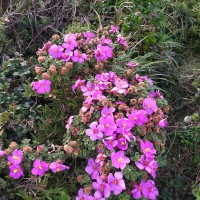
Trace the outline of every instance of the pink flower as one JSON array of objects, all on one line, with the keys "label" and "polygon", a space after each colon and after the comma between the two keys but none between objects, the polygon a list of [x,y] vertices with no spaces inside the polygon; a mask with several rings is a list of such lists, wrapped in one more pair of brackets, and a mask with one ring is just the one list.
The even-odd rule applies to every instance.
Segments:
[{"label": "pink flower", "polygon": [[64,170],[69,169],[69,167],[65,165],[63,165],[61,161],[56,161],[58,162],[52,162],[49,166],[49,167],[52,171],[54,173],[59,172]]},{"label": "pink flower", "polygon": [[145,170],[152,175],[153,178],[157,177],[156,176],[156,169],[158,168],[158,164],[153,158],[149,158],[147,157],[146,159],[144,155],[142,155],[140,159],[140,162],[135,162],[136,166],[141,170]]},{"label": "pink flower", "polygon": [[111,108],[113,107],[109,108],[106,106],[104,106],[101,112],[102,117],[104,117],[105,118],[111,116],[109,117],[113,117],[113,113],[115,110],[115,108]]},{"label": "pink flower", "polygon": [[139,66],[139,63],[133,62],[131,61],[126,64],[126,65],[130,67],[131,68],[133,68]]},{"label": "pink flower", "polygon": [[72,56],[73,56],[73,52],[72,51],[66,50],[62,55],[61,59],[65,61],[65,62],[69,61]]},{"label": "pink flower", "polygon": [[106,156],[105,154],[101,153],[100,152],[97,156],[97,159],[96,157],[95,162],[99,164],[101,166],[103,166],[105,162]]},{"label": "pink flower", "polygon": [[118,127],[117,132],[122,134],[123,133],[130,131],[133,127],[133,123],[128,119],[126,118],[120,118],[122,119],[118,119],[116,123]]},{"label": "pink flower", "polygon": [[140,184],[140,185],[135,184],[134,187],[135,187],[131,192],[133,196],[134,199],[138,199],[142,197],[143,187],[143,186],[145,182],[143,179]]},{"label": "pink flower", "polygon": [[124,151],[119,151],[117,152],[112,152],[111,157],[112,164],[114,167],[119,169],[119,167],[122,171],[126,166],[126,164],[130,162],[130,159],[128,157],[124,156]]},{"label": "pink flower", "polygon": [[76,83],[72,85],[72,87],[73,93],[77,87],[82,85],[85,81],[86,80],[81,80],[80,78],[75,82]]},{"label": "pink flower", "polygon": [[87,59],[87,55],[85,53],[81,54],[78,50],[75,50],[74,53],[75,54],[71,57],[74,62],[76,62],[83,63],[85,59],[86,61]]},{"label": "pink flower", "polygon": [[59,45],[53,44],[48,50],[48,52],[54,59],[61,58],[62,54],[63,54],[62,51],[63,51],[63,47]]},{"label": "pink flower", "polygon": [[117,37],[118,39],[118,43],[121,44],[126,50],[128,47],[128,45],[124,38],[124,36],[123,38],[121,34],[120,33]]},{"label": "pink flower", "polygon": [[117,140],[114,140],[115,137],[113,136],[112,136],[105,138],[103,141],[104,144],[111,152],[118,143]]},{"label": "pink flower", "polygon": [[119,27],[117,26],[111,25],[109,32],[112,33],[118,33],[119,31]]},{"label": "pink flower", "polygon": [[137,124],[135,125],[141,126],[145,124],[148,120],[147,116],[146,115],[146,111],[144,110],[138,110],[133,111],[130,115],[129,113],[128,118],[132,123],[133,125]]},{"label": "pink flower", "polygon": [[17,165],[21,163],[23,158],[23,152],[21,150],[15,149],[12,154],[12,155],[8,157],[8,162],[12,163],[13,165]]},{"label": "pink flower", "polygon": [[0,157],[3,157],[5,153],[5,151],[1,150],[0,151]]},{"label": "pink flower", "polygon": [[123,178],[123,176],[121,172],[115,172],[114,177],[112,173],[111,172],[108,176],[108,181],[111,191],[113,191],[115,195],[117,195],[121,193],[123,189],[124,191],[126,188]]},{"label": "pink flower", "polygon": [[163,119],[159,121],[158,126],[161,128],[163,128],[167,126],[167,120],[165,119]]},{"label": "pink flower", "polygon": [[143,142],[143,140],[140,141],[140,146],[142,150],[144,155],[146,155],[146,157],[153,158],[154,158],[154,154],[156,154],[156,150],[154,148],[152,143],[148,141]]},{"label": "pink flower", "polygon": [[89,174],[90,174],[92,179],[96,179],[99,175],[99,171],[100,167],[98,163],[95,163],[94,159],[92,158],[91,157],[88,161],[88,165],[85,169],[85,171]]},{"label": "pink flower", "polygon": [[132,132],[128,131],[129,132],[124,132],[123,135],[125,139],[126,137],[126,140],[130,142],[130,141],[132,138],[135,142],[136,141],[136,137],[134,136]]},{"label": "pink flower", "polygon": [[[78,191],[78,196],[76,197],[76,200],[90,200],[89,198],[91,197],[86,194],[85,195],[82,188],[79,189],[79,191]],[[93,200],[91,199],[91,200]]]},{"label": "pink flower", "polygon": [[112,58],[113,56],[113,49],[109,46],[103,46],[99,44],[97,47],[96,51],[95,49],[95,53],[94,57],[98,60],[97,61],[107,60],[105,59]]},{"label": "pink flower", "polygon": [[32,82],[32,90],[36,90],[38,94],[41,94],[50,92],[51,88],[50,89],[51,81],[49,80],[41,79],[43,80],[39,80],[38,82]]},{"label": "pink flower", "polygon": [[88,81],[86,85],[85,86],[81,86],[81,91],[83,92],[83,96],[91,96],[94,92],[94,85],[90,82]]},{"label": "pink flower", "polygon": [[112,45],[113,43],[111,39],[109,38],[105,38],[105,36],[102,36],[101,41],[101,45]]},{"label": "pink flower", "polygon": [[139,76],[137,73],[136,75],[136,79],[138,82],[142,82],[147,81],[147,82],[149,85],[153,85],[153,80],[149,78],[146,76]]},{"label": "pink flower", "polygon": [[95,193],[93,198],[93,196],[89,196],[87,200],[105,200],[105,198],[102,198],[102,194],[96,193]]},{"label": "pink flower", "polygon": [[92,141],[99,140],[103,138],[103,134],[102,130],[103,132],[103,127],[100,125],[98,125],[98,122],[92,122],[90,125],[90,129],[87,129],[86,131],[86,135],[90,136],[90,138]]},{"label": "pink flower", "polygon": [[113,134],[113,133],[117,128],[116,123],[115,125],[114,118],[112,117],[108,117],[104,118],[102,116],[99,120],[99,124],[103,126],[103,131],[107,137],[108,136],[109,136]]},{"label": "pink flower", "polygon": [[99,81],[106,82],[109,80],[109,74],[107,73],[103,73],[101,74],[97,74],[95,77],[95,79]]},{"label": "pink flower", "polygon": [[33,168],[34,167],[31,171],[32,174],[35,175],[44,176],[45,172],[48,171],[48,164],[46,162],[39,160],[41,159],[36,159],[33,164]]},{"label": "pink flower", "polygon": [[97,178],[97,182],[93,182],[92,185],[95,190],[98,190],[94,193],[100,197],[100,196],[102,197],[103,195],[106,199],[107,198],[110,196],[110,187],[108,183],[102,182],[104,181],[100,178]]},{"label": "pink flower", "polygon": [[73,121],[74,116],[70,116],[68,120],[67,125],[64,127],[68,130],[66,131],[69,132],[69,129]]},{"label": "pink flower", "polygon": [[9,176],[13,178],[14,179],[18,179],[22,176],[24,175],[22,170],[20,166],[16,164],[13,164],[13,165],[9,167],[10,171]]},{"label": "pink flower", "polygon": [[156,198],[159,194],[158,190],[155,186],[155,182],[151,180],[148,180],[147,182],[143,184],[143,196],[148,199],[152,200],[156,200]]},{"label": "pink flower", "polygon": [[125,138],[121,137],[123,138],[119,138],[118,141],[117,147],[122,150],[126,150],[128,148],[128,144]]},{"label": "pink flower", "polygon": [[86,39],[86,43],[88,43],[91,39],[95,37],[95,34],[89,31],[85,32],[83,34]]},{"label": "pink flower", "polygon": [[74,50],[74,48],[78,46],[78,44],[76,40],[76,35],[74,34],[68,34],[64,36],[64,41],[66,42],[61,45],[68,50]]},{"label": "pink flower", "polygon": [[147,112],[147,114],[151,115],[152,113],[157,111],[158,108],[156,104],[156,101],[150,98],[145,98],[143,102],[143,107]]},{"label": "pink flower", "polygon": [[117,92],[117,93],[126,95],[126,88],[128,88],[128,82],[125,80],[123,80],[119,78],[115,79],[115,83],[114,81],[115,86],[111,91]]}]

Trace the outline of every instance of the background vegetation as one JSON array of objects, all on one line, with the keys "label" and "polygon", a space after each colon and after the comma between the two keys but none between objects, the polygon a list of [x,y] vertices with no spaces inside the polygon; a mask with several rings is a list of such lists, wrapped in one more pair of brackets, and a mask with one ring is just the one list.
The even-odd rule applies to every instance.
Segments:
[{"label": "background vegetation", "polygon": [[[26,87],[34,78],[33,66],[37,63],[35,51],[51,38],[53,33],[67,31],[77,31],[84,27],[91,30],[101,25],[115,24],[119,25],[123,32],[128,37],[130,48],[130,56],[150,67],[143,73],[149,75],[163,91],[170,105],[170,112],[166,146],[164,158],[157,181],[160,193],[160,199],[174,199],[179,200],[200,198],[199,180],[200,162],[200,110],[199,106],[200,98],[200,6],[199,0],[132,0],[128,1],[120,0],[95,1],[77,0],[66,0],[6,1],[2,0],[0,6],[1,19],[0,24],[0,64],[0,140],[3,146],[7,146],[12,141],[20,141],[26,138],[30,138],[34,133],[42,130],[48,132],[46,124],[50,111],[55,131],[61,120],[58,116],[62,116],[60,109],[52,111],[48,105],[44,106],[44,100],[27,97],[24,93]],[[39,191],[39,198],[52,198],[52,194],[58,194],[65,197],[66,191],[61,187],[48,189],[46,193]],[[8,198],[12,199],[12,186],[6,184],[0,179],[0,188],[2,199]],[[26,194],[19,190],[18,195],[27,200]],[[36,142],[41,141],[40,136]]]}]

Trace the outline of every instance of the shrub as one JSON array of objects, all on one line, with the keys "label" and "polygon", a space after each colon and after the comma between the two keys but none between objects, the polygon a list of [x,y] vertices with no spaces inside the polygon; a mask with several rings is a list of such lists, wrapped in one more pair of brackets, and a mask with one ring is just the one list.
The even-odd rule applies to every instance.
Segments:
[{"label": "shrub", "polygon": [[[115,195],[119,195],[119,199],[132,197],[137,198],[142,196],[149,199],[155,199],[158,195],[158,191],[152,178],[156,178],[156,171],[164,151],[165,133],[163,129],[167,124],[165,113],[169,110],[167,102],[153,84],[153,80],[145,76],[141,76],[137,74],[139,63],[129,59],[127,52],[128,44],[125,39],[119,32],[119,27],[112,26],[110,27],[100,27],[95,34],[89,31],[81,33],[71,33],[61,36],[56,34],[52,36],[52,41],[47,42],[37,53],[39,63],[35,67],[36,79],[27,90],[25,94],[27,97],[34,96],[40,99],[43,111],[35,121],[34,132],[30,138],[17,143],[12,141],[9,148],[1,151],[2,163],[2,177],[8,176],[13,179],[9,183],[12,188],[15,183],[14,191],[22,187],[26,190],[15,194],[19,196],[34,195],[39,196],[43,194],[41,188],[46,188],[48,192],[44,195],[59,193],[59,187],[68,189],[63,195],[79,198],[87,197],[92,199],[97,198],[116,198]],[[3,194],[12,196],[6,186],[6,181],[2,180],[2,190]],[[24,176],[29,178],[29,185],[14,181]],[[41,121],[46,125],[40,127]],[[94,198],[90,195],[94,190]],[[68,131],[65,135],[64,126]],[[51,169],[53,173],[47,172]],[[127,192],[121,194],[123,190]],[[54,112],[60,109],[58,113]]]}]

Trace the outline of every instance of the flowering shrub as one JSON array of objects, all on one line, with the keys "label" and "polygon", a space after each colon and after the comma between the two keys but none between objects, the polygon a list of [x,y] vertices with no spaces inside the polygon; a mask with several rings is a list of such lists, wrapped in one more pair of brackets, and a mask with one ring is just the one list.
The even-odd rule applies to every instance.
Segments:
[{"label": "flowering shrub", "polygon": [[[54,35],[52,41],[47,42],[37,53],[39,65],[34,67],[38,80],[31,83],[32,94],[46,97],[51,102],[61,102],[70,110],[66,115],[66,134],[56,136],[63,139],[61,146],[54,143],[54,138],[49,137],[46,145],[31,144],[29,140],[18,146],[13,142],[8,149],[1,151],[0,157],[6,162],[6,153],[10,172],[10,177],[18,179],[29,174],[42,177],[51,172],[52,178],[54,173],[64,174],[65,179],[72,183],[75,189],[69,192],[71,196],[76,196],[76,200],[117,199],[142,198],[155,199],[159,194],[154,181],[159,164],[160,155],[164,150],[164,141],[165,137],[163,129],[167,124],[166,115],[168,108],[167,104],[160,92],[153,84],[149,77],[137,75],[139,64],[129,59],[125,51],[128,49],[128,44],[119,32],[119,28],[112,25],[106,28],[100,27],[96,34],[90,32],[65,34],[62,39],[59,35]],[[74,100],[75,107],[69,103]]]}]

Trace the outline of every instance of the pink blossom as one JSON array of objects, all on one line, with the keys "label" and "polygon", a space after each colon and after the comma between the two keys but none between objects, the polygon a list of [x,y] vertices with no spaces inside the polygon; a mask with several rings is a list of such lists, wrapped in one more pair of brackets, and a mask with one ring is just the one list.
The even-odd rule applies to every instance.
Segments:
[{"label": "pink blossom", "polygon": [[61,58],[62,54],[63,54],[62,51],[63,51],[63,47],[59,45],[53,44],[48,50],[48,52],[54,59]]},{"label": "pink blossom", "polygon": [[144,155],[142,155],[140,159],[140,162],[135,162],[136,166],[141,170],[145,170],[152,175],[153,178],[157,177],[156,176],[156,169],[158,168],[158,164],[153,158],[149,158],[147,157],[146,159]]},{"label": "pink blossom", "polygon": [[117,147],[122,150],[126,150],[128,148],[128,144],[125,138],[121,137],[123,138],[119,138],[118,141]]},{"label": "pink blossom", "polygon": [[136,137],[134,136],[132,132],[128,131],[129,132],[124,132],[123,135],[125,139],[126,137],[126,140],[130,142],[130,141],[132,138],[135,142],[136,141]]},{"label": "pink blossom", "polygon": [[101,74],[97,74],[95,77],[95,79],[99,81],[106,82],[109,80],[109,74],[107,73],[103,73]]},{"label": "pink blossom", "polygon": [[52,162],[49,166],[49,167],[52,171],[54,173],[59,172],[64,170],[69,169],[69,167],[65,165],[63,165],[61,161],[56,161],[58,162]]},{"label": "pink blossom", "polygon": [[8,156],[8,162],[12,163],[13,165],[17,165],[21,163],[23,158],[23,152],[21,150],[15,149],[12,154],[13,155]]},{"label": "pink blossom", "polygon": [[136,125],[141,126],[145,124],[148,120],[147,116],[146,115],[147,112],[144,110],[135,110],[130,114],[128,115],[128,119],[131,121],[133,126],[136,124]]},{"label": "pink blossom", "polygon": [[86,43],[88,43],[91,39],[95,37],[95,34],[89,31],[85,32],[83,34],[86,39]]},{"label": "pink blossom", "polygon": [[156,92],[151,92],[149,93],[149,97],[152,98],[158,97],[159,99],[163,99],[163,97],[160,92],[159,90],[154,91]]},{"label": "pink blossom", "polygon": [[120,43],[126,50],[128,47],[128,45],[124,38],[124,36],[123,38],[121,34],[120,33],[117,37],[119,45]]},{"label": "pink blossom", "polygon": [[102,116],[99,120],[99,124],[103,126],[103,131],[107,137],[108,136],[109,136],[113,134],[113,133],[117,128],[116,123],[115,125],[114,118],[112,117],[108,117],[104,118]]},{"label": "pink blossom", "polygon": [[146,82],[150,85],[153,85],[153,80],[149,78],[146,76],[139,76],[137,73],[136,76],[135,76],[137,81],[140,82],[141,82],[148,81]]},{"label": "pink blossom", "polygon": [[103,140],[104,145],[105,145],[111,152],[118,143],[117,140],[113,139],[116,138],[112,135],[113,136],[108,137]]},{"label": "pink blossom", "polygon": [[156,200],[156,198],[159,194],[158,190],[155,186],[155,182],[151,180],[148,180],[147,182],[143,184],[143,196],[148,199],[152,200]]},{"label": "pink blossom", "polygon": [[103,96],[104,97],[106,97],[102,95],[102,91],[94,91],[93,95],[92,93],[92,97],[94,100],[98,100]]},{"label": "pink blossom", "polygon": [[51,89],[50,84],[51,86],[51,81],[49,80],[42,79],[42,80],[37,81],[39,82],[32,82],[32,90],[36,90],[38,94],[41,94],[50,92]]},{"label": "pink blossom", "polygon": [[119,26],[117,26],[111,25],[109,32],[112,33],[118,33],[119,31]]},{"label": "pink blossom", "polygon": [[119,78],[115,79],[115,83],[114,81],[115,86],[111,91],[117,92],[117,93],[126,95],[126,88],[128,88],[128,82],[125,80],[123,80]]},{"label": "pink blossom", "polygon": [[92,141],[99,140],[103,138],[103,134],[102,130],[103,132],[103,127],[100,125],[98,125],[98,122],[92,122],[90,125],[90,129],[87,129],[86,131],[86,135],[89,136],[90,136],[90,138]]},{"label": "pink blossom", "polygon": [[66,42],[61,45],[68,50],[74,50],[74,48],[78,46],[78,44],[76,40],[76,35],[74,34],[68,34],[64,36],[64,41]]},{"label": "pink blossom", "polygon": [[76,83],[72,85],[72,87],[73,93],[77,87],[82,85],[85,81],[86,80],[81,80],[80,78],[75,82]]},{"label": "pink blossom", "polygon": [[76,62],[83,63],[86,59],[87,61],[87,55],[85,53],[81,53],[77,50],[75,50],[74,53],[75,54],[71,57],[74,62]]},{"label": "pink blossom", "polygon": [[142,197],[143,187],[143,186],[145,183],[145,182],[143,179],[140,184],[140,185],[135,184],[134,187],[135,187],[131,192],[133,196],[134,199],[138,199]]},{"label": "pink blossom", "polygon": [[117,77],[117,76],[114,72],[110,71],[109,74],[109,79],[111,82],[115,82],[115,81]]},{"label": "pink blossom", "polygon": [[86,85],[85,86],[81,86],[81,91],[83,92],[83,96],[91,96],[94,92],[94,85],[90,82],[88,81]]},{"label": "pink blossom", "polygon": [[161,128],[163,128],[167,126],[167,120],[165,119],[163,119],[159,121],[158,126]]},{"label": "pink blossom", "polygon": [[0,157],[3,157],[5,153],[5,151],[4,150],[0,150]]},{"label": "pink blossom", "polygon": [[109,117],[113,117],[113,113],[115,110],[115,108],[111,107],[112,108],[108,108],[107,106],[104,106],[101,112],[102,117],[104,117],[105,118],[111,116]]},{"label": "pink blossom", "polygon": [[146,155],[146,157],[153,158],[154,158],[154,154],[156,154],[156,150],[154,148],[152,143],[148,141],[143,142],[143,140],[140,140],[140,146],[142,150],[144,155]]},{"label": "pink blossom", "polygon": [[110,195],[110,187],[108,183],[104,182],[103,181],[101,178],[97,178],[97,182],[93,182],[92,185],[95,190],[98,190],[94,193],[100,197],[101,196],[105,196],[103,197],[108,198]]},{"label": "pink blossom", "polygon": [[105,38],[105,36],[102,36],[101,41],[101,45],[112,45],[113,43],[111,39],[109,38]]},{"label": "pink blossom", "polygon": [[131,61],[126,64],[126,65],[130,67],[131,68],[133,68],[139,66],[139,63],[133,62]]},{"label": "pink blossom", "polygon": [[97,163],[101,166],[103,166],[105,162],[106,156],[105,154],[101,153],[100,152],[97,156],[96,160],[95,158],[95,163]]},{"label": "pink blossom", "polygon": [[72,56],[73,56],[73,52],[72,51],[66,50],[62,55],[61,59],[65,61],[65,62],[69,61]]},{"label": "pink blossom", "polygon": [[22,170],[20,166],[16,164],[13,164],[13,165],[9,167],[10,171],[9,176],[13,178],[14,179],[18,179],[22,176],[24,175]]},{"label": "pink blossom", "polygon": [[125,183],[123,179],[123,176],[121,172],[115,172],[114,177],[112,173],[111,172],[108,176],[108,181],[111,191],[113,191],[115,195],[117,195],[121,193],[123,189],[124,191],[126,188]]},{"label": "pink blossom", "polygon": [[93,196],[89,196],[87,200],[105,200],[105,198],[102,198],[102,194],[96,193],[95,193],[93,198]]},{"label": "pink blossom", "polygon": [[112,58],[113,56],[113,49],[109,46],[103,46],[99,44],[97,47],[96,51],[95,49],[95,53],[94,57],[98,60],[97,61],[107,60],[105,59]]},{"label": "pink blossom", "polygon": [[133,127],[133,124],[129,119],[125,118],[120,118],[122,119],[118,119],[116,122],[117,126],[118,127],[117,132],[122,134],[123,133],[130,131]]},{"label": "pink blossom", "polygon": [[89,198],[92,198],[86,194],[84,194],[84,192],[82,188],[80,188],[78,192],[78,197],[77,195],[76,200],[93,200]]},{"label": "pink blossom", "polygon": [[46,162],[42,161],[41,160],[37,158],[34,162],[33,165],[33,169],[31,171],[32,174],[35,175],[44,176],[45,172],[48,171],[48,164]]},{"label": "pink blossom", "polygon": [[69,132],[69,129],[73,121],[74,116],[70,116],[68,120],[67,125],[64,127],[68,130],[66,131]]},{"label": "pink blossom", "polygon": [[157,111],[158,108],[156,104],[156,101],[150,98],[145,98],[143,102],[143,108],[146,110],[147,114],[151,115],[152,113]]},{"label": "pink blossom", "polygon": [[90,174],[92,179],[96,179],[99,175],[99,173],[100,167],[98,163],[95,163],[94,159],[92,158],[91,157],[88,161],[88,165],[85,169],[85,171],[89,174]]},{"label": "pink blossom", "polygon": [[114,167],[119,169],[119,167],[122,171],[126,166],[126,164],[130,162],[130,159],[128,157],[124,156],[124,151],[119,151],[117,152],[112,152],[111,157],[112,164]]}]

